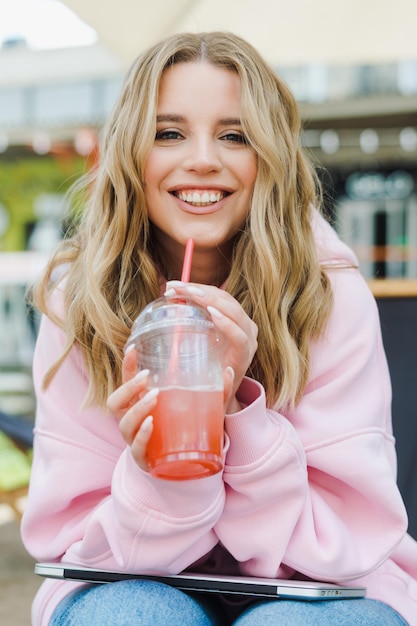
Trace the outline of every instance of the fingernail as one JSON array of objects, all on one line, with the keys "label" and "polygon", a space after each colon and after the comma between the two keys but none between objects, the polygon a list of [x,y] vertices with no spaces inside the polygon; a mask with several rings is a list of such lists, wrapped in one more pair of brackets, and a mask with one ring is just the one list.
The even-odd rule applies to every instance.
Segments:
[{"label": "fingernail", "polygon": [[168,297],[177,295],[175,289],[169,289],[165,291],[164,296]]},{"label": "fingernail", "polygon": [[132,343],[125,349],[125,355],[126,355],[131,352],[135,349],[135,345],[136,344]]},{"label": "fingernail", "polygon": [[231,376],[234,381],[235,375],[234,369],[230,366],[228,366],[224,369],[229,372],[230,372]]},{"label": "fingernail", "polygon": [[193,286],[186,286],[185,288],[188,293],[202,297],[206,296],[205,295],[205,292],[200,288]]},{"label": "fingernail", "polygon": [[171,280],[166,282],[166,289],[178,287],[184,287],[185,285],[185,283],[179,280]]},{"label": "fingernail", "polygon": [[140,429],[142,432],[147,433],[152,429],[153,425],[153,417],[154,416],[150,415],[146,417],[142,423]]},{"label": "fingernail", "polygon": [[207,309],[210,314],[214,317],[218,319],[222,319],[223,318],[223,314],[217,309],[216,308],[211,306],[207,306]]},{"label": "fingernail", "polygon": [[138,383],[142,381],[148,376],[150,372],[149,369],[144,369],[140,371],[135,375],[134,380],[135,383]]},{"label": "fingernail", "polygon": [[149,404],[154,401],[154,400],[158,395],[160,390],[156,388],[152,388],[154,389],[149,390],[142,399],[143,403],[145,404]]}]

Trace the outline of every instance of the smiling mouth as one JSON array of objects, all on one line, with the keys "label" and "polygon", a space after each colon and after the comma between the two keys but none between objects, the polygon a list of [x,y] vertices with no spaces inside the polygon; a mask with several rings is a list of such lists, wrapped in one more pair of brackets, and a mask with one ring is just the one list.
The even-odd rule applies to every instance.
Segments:
[{"label": "smiling mouth", "polygon": [[172,193],[179,199],[192,205],[192,206],[201,207],[209,206],[218,202],[228,195],[230,193],[223,191],[206,191],[202,192],[192,191],[176,191]]}]

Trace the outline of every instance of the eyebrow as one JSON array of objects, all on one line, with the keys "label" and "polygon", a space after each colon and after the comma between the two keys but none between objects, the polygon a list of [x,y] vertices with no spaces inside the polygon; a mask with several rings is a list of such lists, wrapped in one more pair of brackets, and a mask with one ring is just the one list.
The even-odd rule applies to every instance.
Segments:
[{"label": "eyebrow", "polygon": [[[156,122],[159,123],[167,122],[174,123],[186,123],[187,121],[185,117],[180,115],[172,114],[162,114],[157,116]],[[230,117],[232,118],[220,118],[218,121],[219,125],[224,126],[241,126],[241,122],[240,118]]]}]

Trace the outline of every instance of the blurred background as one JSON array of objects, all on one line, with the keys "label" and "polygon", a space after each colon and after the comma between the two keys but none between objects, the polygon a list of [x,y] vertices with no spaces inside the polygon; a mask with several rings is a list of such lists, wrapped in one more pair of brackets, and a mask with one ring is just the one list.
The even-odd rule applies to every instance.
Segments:
[{"label": "blurred background", "polygon": [[[382,319],[387,330],[401,326],[402,304],[414,302],[417,294],[417,11],[414,0],[382,3],[376,0],[331,1],[287,0],[157,0],[123,0],[104,2],[97,0],[0,0],[0,471],[0,573],[0,621],[6,624],[30,624],[28,609],[33,589],[40,583],[31,574],[32,564],[19,543],[18,526],[30,473],[31,435],[35,406],[32,387],[31,364],[38,320],[26,304],[25,291],[38,275],[63,233],[66,189],[99,158],[98,139],[130,62],[146,47],[168,34],[185,30],[232,30],[252,42],[290,86],[298,100],[303,120],[303,144],[313,158],[324,185],[326,209],[340,235],[356,250],[363,272],[377,296],[392,306]],[[417,490],[415,472],[400,469],[399,479],[402,491],[411,504],[411,490]],[[415,357],[407,363],[407,372],[398,373],[398,385],[415,386]],[[387,343],[399,346],[398,337],[387,331]],[[410,337],[408,329],[403,339],[410,353]],[[27,585],[27,599],[23,603],[21,591]],[[411,438],[409,429],[403,440]]]}]

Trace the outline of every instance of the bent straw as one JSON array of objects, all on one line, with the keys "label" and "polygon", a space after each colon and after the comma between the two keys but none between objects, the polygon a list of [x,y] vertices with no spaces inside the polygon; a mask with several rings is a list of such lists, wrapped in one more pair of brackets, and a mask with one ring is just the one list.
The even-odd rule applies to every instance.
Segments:
[{"label": "bent straw", "polygon": [[[181,278],[181,282],[189,282],[191,271],[192,259],[194,247],[194,240],[191,238],[187,240],[184,257]],[[174,370],[177,366],[179,355],[179,349],[181,333],[179,327],[174,332],[170,357],[169,370]]]}]

